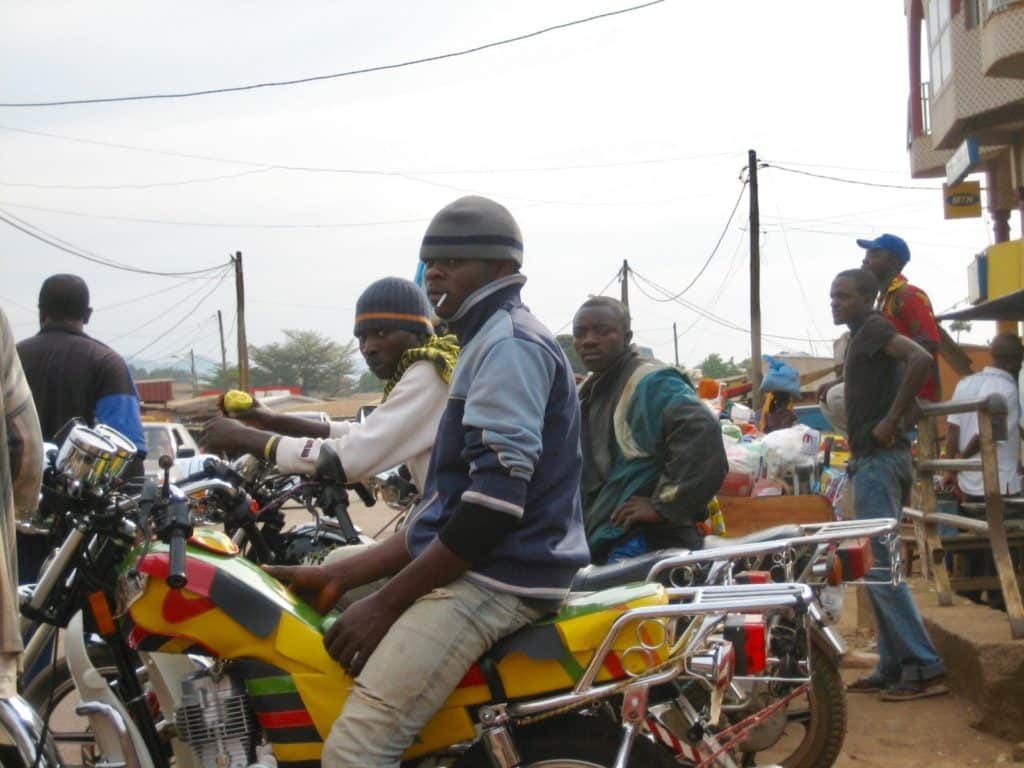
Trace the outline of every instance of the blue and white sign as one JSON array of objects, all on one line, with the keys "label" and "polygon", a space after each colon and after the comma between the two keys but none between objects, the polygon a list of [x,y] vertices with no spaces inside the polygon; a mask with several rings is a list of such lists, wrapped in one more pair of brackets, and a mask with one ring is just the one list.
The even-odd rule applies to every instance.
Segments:
[{"label": "blue and white sign", "polygon": [[976,139],[968,138],[960,145],[946,164],[947,180],[948,185],[953,186],[959,184],[977,164],[980,158],[980,150]]}]

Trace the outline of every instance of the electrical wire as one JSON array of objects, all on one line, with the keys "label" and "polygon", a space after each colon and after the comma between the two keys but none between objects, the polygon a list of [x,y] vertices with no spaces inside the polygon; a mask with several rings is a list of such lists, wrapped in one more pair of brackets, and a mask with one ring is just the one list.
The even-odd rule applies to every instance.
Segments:
[{"label": "electrical wire", "polygon": [[[167,317],[167,311],[163,310],[141,324],[129,330],[109,338],[108,342],[111,343],[133,336],[139,331]],[[175,304],[177,305],[190,300],[200,293],[206,286],[201,284],[195,291],[188,294]],[[220,276],[221,280],[225,276],[223,272]],[[230,268],[225,268],[226,273]]]},{"label": "electrical wire", "polygon": [[[788,236],[785,224],[782,224],[783,216],[777,203],[776,208],[779,215],[781,231],[782,231],[784,244],[795,282],[796,282],[812,325],[814,329],[820,336],[821,332],[814,319],[814,314],[797,268],[788,240]],[[816,354],[814,347],[814,343],[810,341],[812,354]]]},{"label": "electrical wire", "polygon": [[[682,298],[679,298],[675,301],[693,312],[703,315],[707,319],[717,324],[735,331],[749,334],[750,330],[717,315]],[[671,295],[670,291],[640,274],[631,268],[630,272],[634,283],[643,295],[649,298],[654,298],[650,293],[643,289],[638,281],[642,281],[652,288],[666,296]],[[825,338],[813,339],[762,332],[761,337],[801,342],[808,341],[832,342],[834,340]]]},{"label": "electrical wire", "polygon": [[[260,173],[273,170],[381,175],[437,176],[450,175],[483,175],[586,170],[663,164],[741,155],[736,151],[618,161],[549,166],[517,167],[396,170],[344,168],[292,165],[182,152],[70,136],[29,129],[0,125],[0,130],[56,140],[135,152],[236,165],[252,166],[254,170],[245,173]],[[14,184],[0,181],[7,186],[33,186],[41,188],[96,189],[136,188],[136,185],[126,184],[99,186]],[[231,175],[161,183],[153,186],[192,183],[237,178]]]},{"label": "electrical wire", "polygon": [[175,290],[183,286],[198,280],[216,279],[212,277],[206,277],[198,276],[196,277],[188,278],[170,287],[163,287],[152,292],[140,295],[125,301],[94,308],[94,312],[102,312],[139,302],[156,295],[163,295]]},{"label": "electrical wire", "polygon": [[770,168],[780,171],[810,177],[855,185],[902,190],[923,191],[941,191],[942,187],[931,187],[907,185],[903,185],[866,181],[846,178],[791,168],[767,162],[759,163],[759,168]]},{"label": "electrical wire", "polygon": [[243,223],[173,220],[98,214],[86,212],[29,205],[2,201],[0,205],[48,213],[103,220],[174,226],[203,227],[233,229],[339,229],[397,225],[430,222],[429,218],[420,218],[385,220],[361,222],[311,224],[289,223]]},{"label": "electrical wire", "polygon": [[173,181],[132,184],[94,185],[42,184],[19,182],[0,181],[0,186],[39,189],[86,190],[109,190],[132,189],[143,189],[180,186],[233,179],[275,170],[269,167],[249,170],[233,174],[195,178]]},{"label": "electrical wire", "polygon": [[203,269],[195,270],[170,272],[142,269],[105,258],[68,243],[38,227],[0,208],[0,221],[47,245],[84,260],[112,268],[134,273],[166,277],[175,277],[202,275],[209,274],[225,268],[223,264]]},{"label": "electrical wire", "polygon": [[699,279],[704,273],[717,253],[730,227],[741,202],[748,183],[748,180],[743,180],[739,194],[724,226],[711,252],[697,273],[685,287],[677,293],[665,299],[653,299],[656,301],[665,302],[674,301],[684,295]]},{"label": "electrical wire", "polygon": [[[595,294],[588,294],[588,296],[600,296],[615,282],[619,279],[622,273],[622,269],[620,268],[600,291]],[[576,313],[561,327],[553,334],[556,336],[560,334],[571,325]]]},{"label": "electrical wire", "polygon": [[288,80],[262,82],[238,86],[189,91],[154,94],[31,102],[0,102],[0,107],[9,108],[46,107],[166,99],[176,99],[287,86],[335,79],[383,71],[392,70],[459,57],[526,40],[551,32],[636,11],[660,4],[665,0],[651,0],[649,2],[549,26],[538,30],[461,50],[389,64],[367,67],[335,73]]},{"label": "electrical wire", "polygon": [[[207,293],[202,296],[199,300],[185,315],[186,318],[194,315],[196,311],[220,286],[231,270],[226,268],[220,278]],[[166,331],[158,336],[133,354],[126,357],[126,361],[132,359],[149,349],[179,327],[180,320],[170,326]]]}]

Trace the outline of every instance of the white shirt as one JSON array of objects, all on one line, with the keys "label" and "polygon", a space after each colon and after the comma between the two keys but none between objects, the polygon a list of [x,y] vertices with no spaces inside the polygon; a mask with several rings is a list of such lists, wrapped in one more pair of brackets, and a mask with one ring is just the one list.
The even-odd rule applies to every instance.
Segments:
[{"label": "white shirt", "polygon": [[[1018,426],[1021,422],[1021,411],[1017,382],[1011,374],[999,368],[987,366],[980,372],[962,379],[957,385],[951,400],[959,401],[985,397],[991,394],[1000,394],[1005,398],[1008,408],[1007,421],[1008,439],[997,442],[997,455],[999,468],[1000,490],[1005,496],[1019,493],[1021,489],[1021,480],[1018,470],[1020,451],[1020,440]],[[977,414],[973,412],[949,415],[946,423],[958,425],[959,431],[958,452],[962,451],[970,441],[979,431]],[[981,471],[959,472],[958,483],[962,493],[973,496],[984,496],[984,485]]]},{"label": "white shirt", "polygon": [[[434,364],[428,361],[419,361],[409,366],[391,392],[387,400],[375,409],[362,423],[348,422],[332,422],[329,440],[340,456],[346,475],[353,483],[406,462],[414,484],[422,491],[426,479],[430,457],[439,423],[448,400],[448,387],[439,374]],[[322,439],[282,437],[276,448],[276,465],[284,472],[309,474],[314,471]]]}]

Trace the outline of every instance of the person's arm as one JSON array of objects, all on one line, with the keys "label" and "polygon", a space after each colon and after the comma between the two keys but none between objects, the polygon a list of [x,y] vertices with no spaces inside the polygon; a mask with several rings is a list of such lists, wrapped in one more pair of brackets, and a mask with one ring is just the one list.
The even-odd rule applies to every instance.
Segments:
[{"label": "person's arm", "polygon": [[[362,423],[349,423],[343,436],[336,439],[333,433],[330,441],[337,451],[348,478],[354,480],[370,476],[403,463],[431,448],[447,401],[448,387],[430,361],[419,361],[408,368],[385,401],[366,417]],[[313,472],[323,439],[282,438],[275,449],[275,460],[279,468],[287,472]]]},{"label": "person's arm", "polygon": [[873,434],[879,445],[886,446],[891,445],[902,419],[914,401],[916,394],[920,389],[932,366],[933,359],[920,345],[904,336],[893,333],[882,348],[885,354],[893,358],[904,362],[905,366],[900,386],[887,414],[873,429]]},{"label": "person's arm", "polygon": [[523,516],[528,486],[541,453],[543,428],[549,393],[554,382],[556,366],[553,356],[537,343],[510,337],[497,343],[477,368],[464,405],[463,426],[465,433],[464,456],[470,467],[470,482],[450,520],[439,532],[439,539],[458,556],[469,562],[483,561],[506,534],[518,527]]},{"label": "person's arm", "polygon": [[7,434],[7,449],[9,453],[15,505],[17,513],[31,513],[38,507],[42,473],[43,444],[40,426],[33,399],[16,350],[14,339],[5,315],[0,311],[0,357],[2,377],[4,415]]},{"label": "person's arm", "polygon": [[245,411],[229,414],[229,418],[236,419],[253,428],[292,437],[328,438],[331,434],[331,425],[321,422],[286,413],[279,413],[254,400],[253,406]]},{"label": "person's arm", "polygon": [[97,384],[97,399],[93,407],[95,422],[105,424],[113,428],[135,443],[139,456],[146,456],[146,442],[141,420],[141,409],[138,394],[128,366],[121,358],[111,351],[102,361]]}]

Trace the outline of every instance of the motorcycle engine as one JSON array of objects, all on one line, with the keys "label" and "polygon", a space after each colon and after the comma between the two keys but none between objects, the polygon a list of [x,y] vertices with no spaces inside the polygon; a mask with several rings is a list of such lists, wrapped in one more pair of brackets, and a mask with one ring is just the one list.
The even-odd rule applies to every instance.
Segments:
[{"label": "motorcycle engine", "polygon": [[247,694],[242,684],[229,675],[217,674],[210,670],[203,670],[182,679],[182,704],[175,714],[176,728],[180,739],[192,746],[203,768],[245,768],[250,765],[254,741],[255,720]]}]

